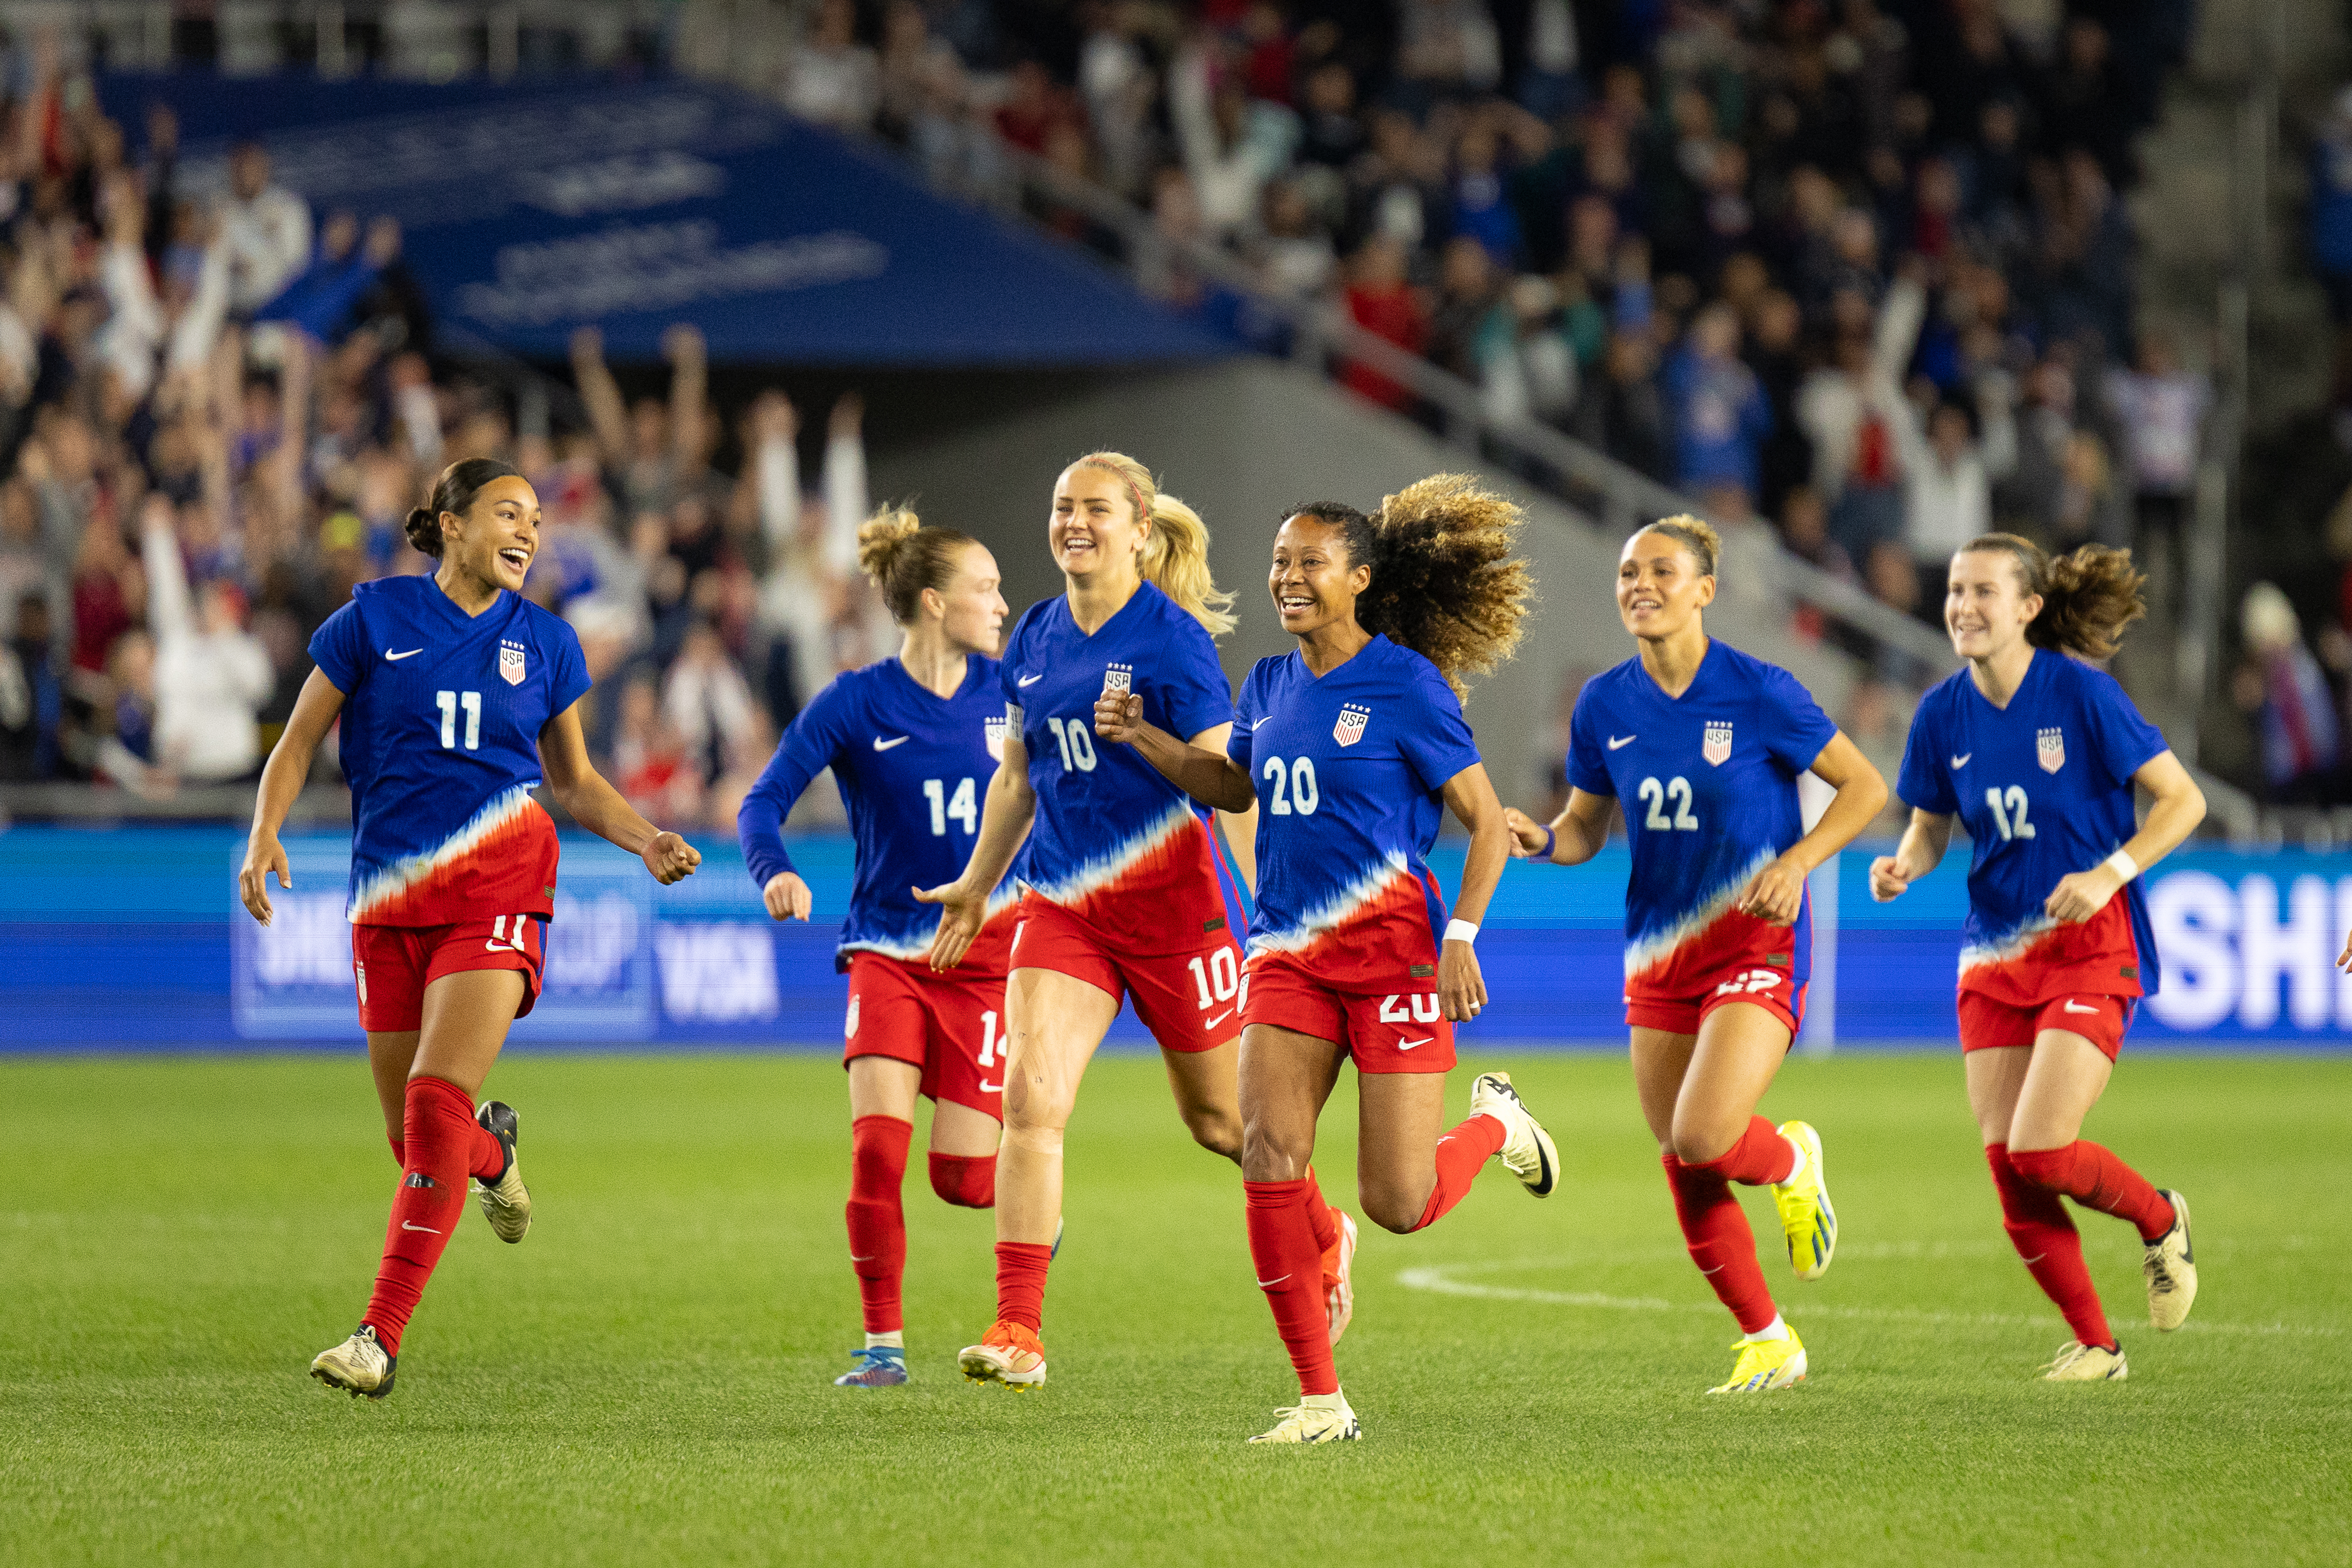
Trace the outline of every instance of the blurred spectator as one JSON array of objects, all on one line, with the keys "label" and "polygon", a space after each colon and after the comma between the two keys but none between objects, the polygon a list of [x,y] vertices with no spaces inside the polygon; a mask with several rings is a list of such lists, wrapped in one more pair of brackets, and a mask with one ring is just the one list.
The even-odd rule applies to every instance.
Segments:
[{"label": "blurred spectator", "polygon": [[0,646],[0,782],[21,783],[51,779],[58,772],[60,728],[63,716],[63,686],[58,675],[47,597],[41,592],[18,594],[11,606],[13,625]]},{"label": "blurred spectator", "polygon": [[2241,626],[2246,658],[2232,680],[2232,693],[2240,708],[2257,720],[2264,780],[2273,804],[2308,805],[2324,801],[2339,760],[2339,725],[2331,693],[2316,660],[2304,643],[2299,617],[2287,595],[2270,583],[2257,583],[2248,589],[2242,605]]},{"label": "blurred spectator", "polygon": [[662,697],[664,712],[686,750],[686,755],[704,784],[715,780],[754,731],[755,712],[750,688],[709,623],[698,622],[688,632],[667,674]]},{"label": "blurred spectator", "polygon": [[652,680],[638,677],[628,681],[622,693],[617,737],[613,751],[614,777],[624,796],[642,814],[657,822],[693,822],[700,819],[702,780],[687,746],[662,705]]},{"label": "blurred spectator", "polygon": [[2206,378],[2182,369],[2168,337],[2145,332],[2136,368],[2111,368],[2105,386],[2110,412],[2121,435],[2136,516],[2136,547],[2144,553],[2158,540],[2165,543],[2170,581],[2179,582],[2184,527],[2200,455],[2203,423],[2211,401]]},{"label": "blurred spectator", "polygon": [[2326,293],[2336,336],[2331,402],[2337,410],[2352,407],[2352,85],[2339,89],[2309,155],[2309,240],[2312,266]]},{"label": "blurred spectator", "polygon": [[[1380,234],[1367,239],[1352,259],[1345,302],[1349,317],[1364,330],[1408,352],[1420,353],[1428,340],[1429,327],[1425,307],[1406,279],[1404,246],[1391,235]],[[1342,380],[1351,390],[1372,401],[1400,411],[1412,405],[1412,393],[1403,385],[1365,363],[1350,362],[1343,370]]]},{"label": "blurred spectator", "polygon": [[880,71],[877,54],[856,40],[856,11],[852,0],[819,0],[805,34],[789,54],[779,92],[785,106],[803,118],[844,129],[863,129],[872,121],[881,105]]},{"label": "blurred spectator", "polygon": [[[1901,377],[1916,341],[1925,312],[1926,291],[1915,277],[1897,281],[1870,331],[1849,328],[1838,337],[1832,363],[1811,374],[1799,395],[1799,416],[1813,446],[1813,485],[1831,507],[1831,531],[1850,554],[1864,558],[1881,542],[1900,542],[1904,533],[1904,482],[1925,455],[1916,414],[1902,389]],[[1848,310],[1868,316],[1858,290],[1845,290]]]},{"label": "blurred spectator", "polygon": [[155,641],[155,758],[180,776],[199,783],[241,778],[256,770],[260,759],[254,717],[275,685],[266,650],[242,627],[243,596],[232,584],[214,580],[192,595],[169,503],[152,500],[142,523],[144,562]]},{"label": "blurred spectator", "polygon": [[240,319],[247,319],[277,295],[310,261],[312,241],[312,216],[303,199],[271,183],[269,155],[258,142],[247,141],[232,149],[229,163],[229,190],[218,207],[219,239],[225,248],[228,310]]},{"label": "blurred spectator", "polygon": [[1920,574],[1920,604],[1937,609],[1936,621],[1940,625],[1940,602],[1950,557],[1969,541],[1992,530],[1990,484],[1966,409],[1955,403],[1939,403],[1929,419],[1926,448],[1907,477],[1908,543]]},{"label": "blurred spectator", "polygon": [[1760,446],[1771,430],[1772,411],[1756,374],[1738,358],[1739,323],[1731,305],[1717,302],[1699,313],[1666,368],[1664,381],[1672,410],[1675,451],[1675,483],[1693,491],[1719,484],[1735,485],[1751,501],[1759,489]]}]

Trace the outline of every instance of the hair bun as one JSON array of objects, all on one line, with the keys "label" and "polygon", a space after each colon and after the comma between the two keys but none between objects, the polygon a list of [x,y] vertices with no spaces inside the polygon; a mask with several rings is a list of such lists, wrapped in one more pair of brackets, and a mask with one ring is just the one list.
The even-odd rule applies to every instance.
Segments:
[{"label": "hair bun", "polygon": [[922,528],[919,516],[908,507],[886,507],[859,526],[856,536],[858,566],[879,585],[887,580],[894,560]]},{"label": "hair bun", "polygon": [[441,553],[441,542],[438,533],[436,514],[428,507],[416,507],[409,512],[404,521],[404,532],[412,546],[425,554],[436,557]]}]

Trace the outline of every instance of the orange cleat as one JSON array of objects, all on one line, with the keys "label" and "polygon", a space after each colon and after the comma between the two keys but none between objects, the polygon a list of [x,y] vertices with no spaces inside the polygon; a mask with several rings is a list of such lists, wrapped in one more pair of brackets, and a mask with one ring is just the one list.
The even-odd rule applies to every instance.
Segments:
[{"label": "orange cleat", "polygon": [[986,1333],[980,1344],[964,1348],[959,1354],[959,1366],[968,1380],[980,1383],[997,1383],[1013,1389],[1028,1389],[1045,1384],[1047,1370],[1042,1346],[1036,1335],[1024,1325],[999,1320]]}]

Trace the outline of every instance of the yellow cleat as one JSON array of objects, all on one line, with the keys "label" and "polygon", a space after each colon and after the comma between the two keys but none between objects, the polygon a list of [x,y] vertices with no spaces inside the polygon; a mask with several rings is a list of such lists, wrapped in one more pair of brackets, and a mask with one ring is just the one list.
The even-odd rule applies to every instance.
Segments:
[{"label": "yellow cleat", "polygon": [[1823,1179],[1822,1142],[1816,1131],[1803,1121],[1790,1121],[1777,1130],[1806,1151],[1805,1168],[1788,1184],[1774,1184],[1770,1190],[1782,1224],[1792,1268],[1801,1281],[1820,1279],[1831,1265],[1837,1239],[1837,1222]]},{"label": "yellow cleat", "polygon": [[1808,1373],[1807,1352],[1792,1329],[1785,1341],[1746,1338],[1732,1346],[1740,1353],[1729,1381],[1706,1391],[1710,1394],[1746,1394],[1789,1387],[1802,1380]]},{"label": "yellow cleat", "polygon": [[2143,1268],[2147,1285],[2151,1325],[2161,1331],[2178,1330],[2186,1320],[2198,1291],[2198,1275],[2191,1247],[2189,1212],[2184,1196],[2175,1190],[2163,1191],[2176,1215],[2172,1228],[2154,1241],[2144,1244]]},{"label": "yellow cleat", "polygon": [[969,1380],[979,1383],[996,1383],[1017,1390],[1041,1386],[1046,1382],[1046,1365],[1039,1339],[1024,1325],[1001,1321],[992,1325],[980,1344],[965,1348],[959,1355],[960,1369]]},{"label": "yellow cleat", "polygon": [[396,1359],[380,1344],[373,1326],[364,1323],[342,1342],[320,1353],[310,1364],[310,1375],[334,1388],[379,1401],[392,1393],[396,1374]]},{"label": "yellow cleat", "polygon": [[1355,1415],[1341,1395],[1336,1408],[1306,1405],[1278,1409],[1280,1419],[1272,1429],[1246,1439],[1250,1444],[1308,1444],[1360,1439],[1360,1426]]},{"label": "yellow cleat", "polygon": [[2044,1381],[2122,1381],[2127,1378],[2127,1366],[2119,1344],[2111,1350],[2071,1341],[2060,1347],[2053,1361],[2042,1369]]}]

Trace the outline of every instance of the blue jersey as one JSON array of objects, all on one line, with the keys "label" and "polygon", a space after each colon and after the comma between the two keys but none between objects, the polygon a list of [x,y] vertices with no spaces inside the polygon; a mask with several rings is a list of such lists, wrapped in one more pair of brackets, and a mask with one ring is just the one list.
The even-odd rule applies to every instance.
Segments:
[{"label": "blue jersey", "polygon": [[1252,776],[1258,798],[1257,892],[1248,951],[1296,953],[1325,973],[1382,982],[1435,959],[1446,910],[1424,858],[1441,824],[1444,784],[1481,760],[1454,693],[1429,659],[1381,636],[1318,679],[1298,652],[1258,661],[1243,686],[1227,753]]},{"label": "blue jersey", "polygon": [[2037,649],[2005,710],[1986,700],[1965,668],[1929,690],[1916,710],[1900,773],[1898,795],[1914,808],[1960,818],[1974,845],[1960,960],[1960,985],[2021,1006],[2066,991],[2126,995],[2155,993],[2161,978],[2144,893],[2136,879],[2086,923],[2057,927],[2043,911],[2044,901],[2065,875],[2095,868],[2136,832],[2132,775],[2168,747],[2161,733],[2143,718],[2112,677],[2063,653]]},{"label": "blue jersey", "polygon": [[541,729],[590,689],[579,640],[566,622],[504,589],[482,614],[468,618],[429,576],[412,574],[366,583],[313,634],[310,656],[343,697],[339,758],[353,794],[354,843],[348,913],[353,923],[403,926],[445,925],[495,913],[551,914],[558,849],[553,823],[529,793],[541,783],[538,743]]},{"label": "blue jersey", "polygon": [[[1740,925],[1732,905],[1754,876],[1802,837],[1796,784],[1837,731],[1794,676],[1712,639],[1695,679],[1679,698],[1669,698],[1635,657],[1587,682],[1573,710],[1565,775],[1575,789],[1620,800],[1633,860],[1626,901],[1626,974],[1633,981],[1671,991],[1677,978],[1704,974]],[[1792,942],[1792,985],[1802,988],[1810,971],[1810,900],[1801,901]]]},{"label": "blue jersey", "polygon": [[[914,899],[910,889],[950,883],[963,871],[974,846],[987,790],[1002,756],[1006,723],[994,660],[971,654],[961,686],[943,699],[919,684],[897,657],[836,677],[795,718],[739,812],[739,837],[755,886],[794,868],[780,835],[781,823],[814,775],[830,767],[848,813],[856,842],[855,882],[836,952],[837,966],[846,968],[848,953],[864,950],[911,961],[929,952],[940,911]],[[958,970],[984,974],[1003,973],[1011,921],[996,917],[1013,901],[1009,890],[992,900],[990,919]]]},{"label": "blue jersey", "polygon": [[1108,684],[1142,696],[1144,721],[1184,740],[1233,719],[1230,691],[1207,630],[1156,586],[1146,581],[1126,605],[1090,636],[1077,628],[1064,596],[1040,602],[1024,614],[1007,643],[1000,677],[1009,716],[1020,731],[1036,805],[1024,879],[1034,892],[1082,917],[1114,951],[1189,952],[1228,921],[1205,812],[1128,745],[1099,742],[1093,730],[1095,704]]}]

